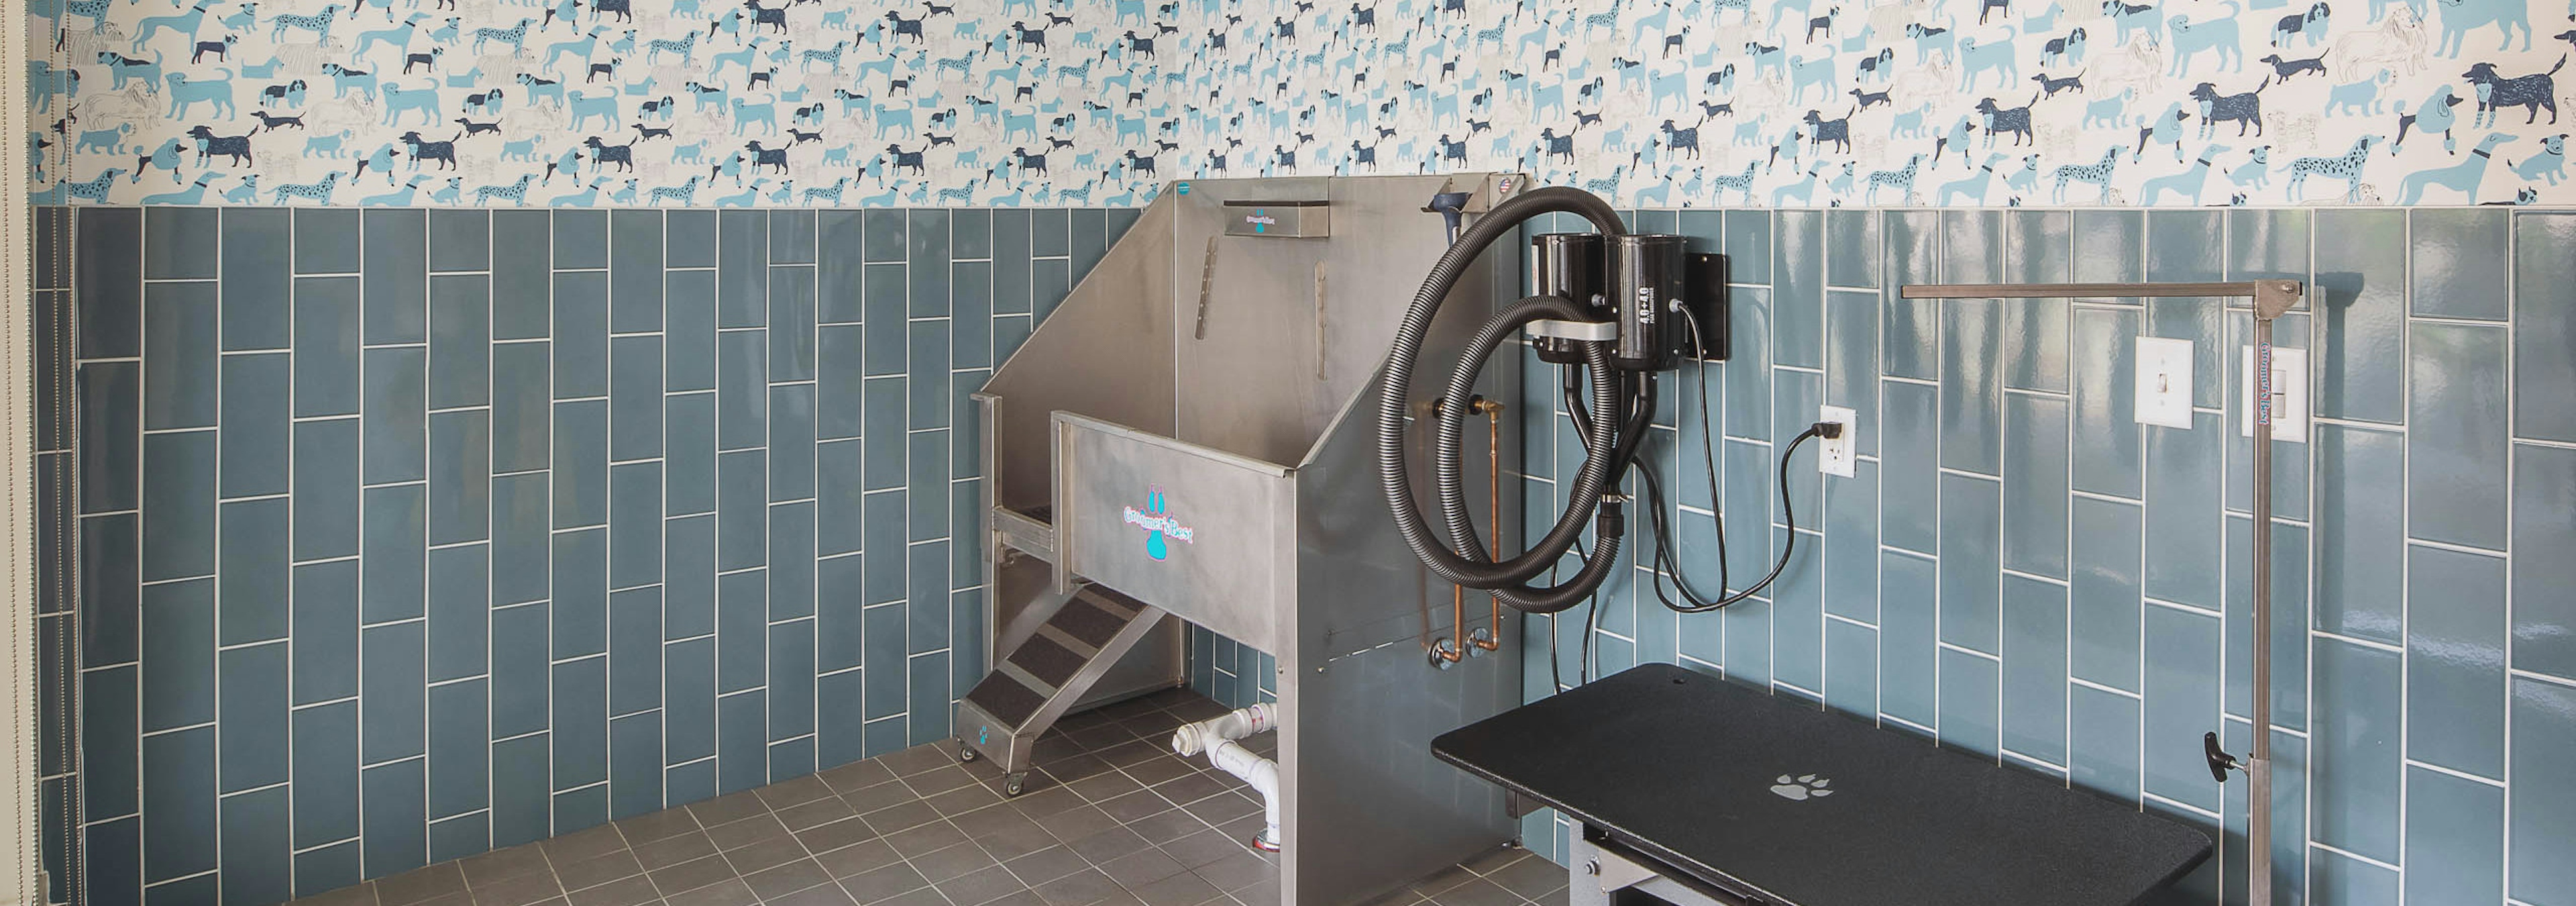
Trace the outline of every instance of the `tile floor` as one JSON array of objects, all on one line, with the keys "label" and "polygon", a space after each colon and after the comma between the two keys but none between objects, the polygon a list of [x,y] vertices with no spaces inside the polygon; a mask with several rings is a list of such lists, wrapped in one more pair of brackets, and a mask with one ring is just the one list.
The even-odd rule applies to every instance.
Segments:
[{"label": "tile floor", "polygon": [[[947,745],[917,747],[787,781],[533,843],[431,866],[296,901],[301,906],[854,906],[1200,906],[1272,906],[1277,903],[1277,858],[1245,846],[1262,822],[1259,798],[1235,778],[1172,754],[1163,744],[1174,725],[1223,714],[1223,707],[1185,690],[1172,690],[1066,718],[1042,742],[1026,794],[1005,800],[998,770],[986,761],[957,765]],[[1563,869],[1508,846],[1436,872],[1371,906],[1524,906],[1565,901]],[[1252,740],[1267,755],[1275,735]]]}]

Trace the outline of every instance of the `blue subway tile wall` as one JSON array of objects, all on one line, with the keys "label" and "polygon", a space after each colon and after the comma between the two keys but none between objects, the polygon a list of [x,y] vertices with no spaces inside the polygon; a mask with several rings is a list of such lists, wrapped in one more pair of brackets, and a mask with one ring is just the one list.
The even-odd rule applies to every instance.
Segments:
[{"label": "blue subway tile wall", "polygon": [[[78,398],[41,419],[45,538],[76,524],[80,560],[51,565],[40,626],[80,626],[78,651],[48,653],[51,689],[78,663],[87,824],[47,853],[62,880],[79,852],[94,902],[266,902],[795,775],[944,736],[947,701],[982,671],[977,550],[957,534],[976,498],[970,427],[954,410],[1133,219],[1123,211],[223,212],[99,207],[41,212],[81,254],[39,277],[40,385]],[[1590,672],[1667,660],[1754,683],[2231,835],[2218,860],[2184,885],[2186,902],[2244,898],[2243,791],[2212,785],[2197,761],[2199,732],[2246,738],[2243,442],[2233,437],[2235,358],[2216,345],[2244,328],[2217,300],[1907,301],[1893,288],[1925,280],[2303,277],[2317,287],[2282,343],[2312,350],[2313,443],[2284,446],[2275,659],[2275,716],[2284,822],[2273,884],[2291,903],[2473,897],[2546,904],[2575,882],[2547,847],[2566,838],[2576,787],[2548,769],[2576,736],[2576,609],[2565,605],[2576,471],[2563,342],[2576,214],[2359,209],[2307,212],[1642,211],[1635,220],[1735,255],[1736,358],[1707,373],[1721,474],[1713,482],[1670,448],[1700,425],[1690,404],[1660,418],[1656,460],[1676,469],[1683,568],[1708,585],[1716,505],[1730,503],[1738,576],[1790,530],[1768,480],[1779,445],[1820,401],[1862,411],[1861,463],[1854,479],[1797,477],[1795,566],[1772,592],[1724,615],[1674,617],[1632,576],[1605,599]],[[2126,374],[2136,336],[2186,336],[2202,346],[2198,426],[2180,432],[2131,422]],[[1276,696],[1270,656],[1194,630],[1191,685],[1232,705]],[[1529,400],[1525,494],[1539,511],[1576,454],[1542,380]],[[1580,651],[1580,623],[1529,619],[1521,637]],[[1530,846],[1561,857],[1566,829],[1542,812],[1525,825]],[[1549,693],[1545,657],[1527,661],[1526,695]]]},{"label": "blue subway tile wall", "polygon": [[[42,627],[81,650],[47,643],[47,689],[67,691],[74,666],[84,701],[85,832],[48,838],[58,903],[85,867],[91,902],[269,903],[811,772],[946,736],[950,702],[983,673],[979,548],[951,540],[978,501],[972,438],[954,439],[952,413],[1134,219],[1104,211],[374,211],[42,208],[51,261],[39,294],[46,525],[80,532],[80,545],[50,544]],[[68,747],[49,739],[48,791],[68,790]],[[1249,676],[1258,654],[1224,664]]]},{"label": "blue subway tile wall", "polygon": [[[2525,902],[2560,902],[2576,882],[2562,851],[2576,797],[2557,763],[2576,736],[2576,609],[2567,606],[2576,472],[2565,352],[2576,213],[2359,209],[2228,212],[1831,211],[1820,226],[1805,212],[1640,212],[1635,223],[1676,222],[1698,250],[1729,253],[1737,320],[1733,361],[1710,370],[1711,418],[1724,427],[1715,482],[1697,473],[1697,413],[1660,419],[1657,442],[1684,444],[1677,506],[1684,572],[1708,586],[1707,511],[1725,503],[1738,580],[1788,528],[1770,479],[1780,440],[1809,420],[1819,398],[1863,413],[1856,476],[1824,479],[1820,513],[1806,452],[1792,468],[1800,552],[1778,586],[1724,615],[1677,616],[1657,606],[1642,576],[1605,591],[1588,673],[1597,677],[1643,659],[1671,661],[1804,699],[2228,835],[2219,856],[2182,885],[2180,902],[2245,901],[2244,790],[2210,782],[2198,737],[2216,730],[2241,752],[2249,734],[2246,442],[2237,436],[2238,353],[2247,320],[2218,299],[1900,300],[1894,287],[1930,281],[2210,279],[2281,275],[2312,283],[2304,313],[2281,321],[2281,346],[2308,349],[2317,412],[2307,444],[2279,443],[2275,588],[2276,902]],[[2131,413],[2132,344],[2140,335],[2194,339],[2201,368],[2194,429],[2138,426]],[[1553,513],[1554,482],[1580,455],[1543,375],[1524,394],[1525,505]],[[1242,677],[1270,675],[1258,653],[1204,634],[1193,639],[1193,686],[1237,705],[1261,697]],[[1551,693],[1545,644],[1555,638],[1567,679],[1577,678],[1583,614],[1526,619],[1525,697]],[[1544,812],[1524,821],[1525,843],[1560,858],[1568,828]],[[1667,390],[1699,393],[1689,368]]]}]

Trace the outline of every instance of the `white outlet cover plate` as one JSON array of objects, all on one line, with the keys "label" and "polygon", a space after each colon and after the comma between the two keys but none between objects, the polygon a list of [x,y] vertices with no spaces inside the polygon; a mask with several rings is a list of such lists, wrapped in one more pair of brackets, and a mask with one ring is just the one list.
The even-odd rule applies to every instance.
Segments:
[{"label": "white outlet cover plate", "polygon": [[2189,340],[2140,336],[2136,340],[2134,419],[2138,423],[2185,429],[2193,428],[2193,342]]},{"label": "white outlet cover plate", "polygon": [[[2306,443],[2308,438],[2309,412],[2306,350],[2277,347],[2273,351],[2274,442]],[[2253,434],[2254,347],[2244,346],[2240,360],[2240,374],[2246,375],[2240,394],[2240,436],[2249,437]]]},{"label": "white outlet cover plate", "polygon": [[1857,430],[1856,412],[1851,408],[1831,406],[1819,406],[1817,421],[1838,423],[1844,426],[1839,438],[1817,438],[1820,444],[1817,460],[1819,473],[1841,477],[1853,477],[1855,473]]}]

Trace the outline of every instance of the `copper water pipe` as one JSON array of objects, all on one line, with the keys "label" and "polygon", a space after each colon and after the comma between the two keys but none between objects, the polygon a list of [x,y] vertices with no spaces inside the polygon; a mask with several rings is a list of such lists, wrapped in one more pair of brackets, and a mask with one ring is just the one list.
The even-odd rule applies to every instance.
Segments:
[{"label": "copper water pipe", "polygon": [[[1452,620],[1455,643],[1445,648],[1434,646],[1434,656],[1443,662],[1456,663],[1464,658],[1466,646],[1473,645],[1482,651],[1499,650],[1500,605],[1498,596],[1489,591],[1489,639],[1472,640],[1464,624],[1463,587],[1453,585]],[[1499,524],[1499,413],[1504,406],[1497,401],[1478,396],[1471,406],[1471,411],[1487,415],[1489,430],[1489,530],[1492,535],[1492,558],[1499,560],[1501,553],[1501,530]]]},{"label": "copper water pipe", "polygon": [[[1473,407],[1487,416],[1489,428],[1489,531],[1492,536],[1492,558],[1500,561],[1502,532],[1499,522],[1499,414],[1503,407],[1497,400],[1479,398]],[[1482,641],[1468,641],[1486,652],[1499,650],[1501,608],[1498,595],[1489,590],[1489,638]]]}]

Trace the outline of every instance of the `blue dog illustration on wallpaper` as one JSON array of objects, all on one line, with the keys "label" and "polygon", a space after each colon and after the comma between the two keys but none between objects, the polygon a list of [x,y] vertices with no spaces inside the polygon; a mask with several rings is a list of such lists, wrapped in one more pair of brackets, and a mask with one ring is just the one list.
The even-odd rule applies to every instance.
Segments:
[{"label": "blue dog illustration on wallpaper", "polygon": [[[176,0],[169,6],[66,0],[30,8],[61,35],[62,54],[30,63],[32,107],[64,123],[45,136],[39,172],[59,181],[109,168],[217,187],[222,201],[309,203],[334,157],[373,148],[341,181],[382,173],[395,193],[393,158],[459,175],[459,185],[423,184],[409,198],[428,204],[512,203],[561,173],[611,171],[635,184],[578,182],[537,201],[565,204],[1063,204],[1149,201],[1163,179],[1231,173],[1525,171],[1541,182],[1599,187],[1635,204],[1868,204],[1904,197],[1939,204],[2038,204],[2080,184],[2076,204],[2293,203],[2309,175],[2336,177],[2352,199],[2546,200],[2564,180],[2555,83],[2576,30],[2553,52],[2533,53],[2531,5],[2517,0],[2086,0],[2075,4],[1924,0],[1870,4],[1734,0],[1382,0],[1355,4],[1185,0],[1009,0],[980,15],[925,0],[863,0],[851,9],[782,1],[524,0],[524,14],[455,16],[441,0]],[[219,139],[303,129],[303,145],[135,162],[135,155],[202,126]],[[2455,127],[2507,134],[2516,163],[2466,178]],[[169,197],[120,181],[38,184],[39,191],[87,202]],[[2231,131],[2256,148],[2209,153]],[[2206,193],[2212,171],[2227,176],[2229,192]],[[2342,154],[2367,132],[2374,155]],[[2464,39],[2494,27],[2494,48]]]}]

